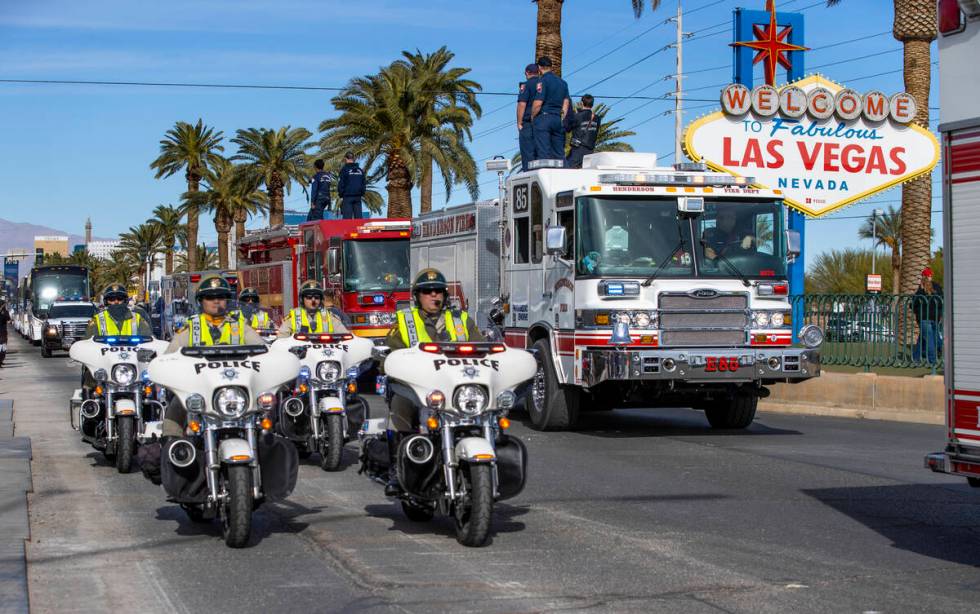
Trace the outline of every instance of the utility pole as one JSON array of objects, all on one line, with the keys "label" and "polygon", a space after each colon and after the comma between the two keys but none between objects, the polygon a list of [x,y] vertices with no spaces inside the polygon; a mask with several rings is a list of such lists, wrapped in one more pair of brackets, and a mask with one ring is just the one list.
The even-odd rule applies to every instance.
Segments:
[{"label": "utility pole", "polygon": [[683,33],[682,20],[682,11],[681,0],[677,0],[677,9],[676,16],[668,19],[667,22],[676,22],[676,42],[672,45],[676,50],[676,72],[674,76],[675,82],[675,108],[673,112],[675,121],[675,138],[674,163],[681,162],[681,148],[683,124],[683,88],[682,84],[683,74],[683,53],[682,42],[685,37],[690,37],[691,33]]}]

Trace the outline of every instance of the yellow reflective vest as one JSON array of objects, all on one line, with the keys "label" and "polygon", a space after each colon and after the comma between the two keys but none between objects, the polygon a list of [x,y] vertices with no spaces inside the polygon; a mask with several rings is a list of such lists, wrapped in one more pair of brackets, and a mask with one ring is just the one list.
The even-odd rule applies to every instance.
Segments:
[{"label": "yellow reflective vest", "polygon": [[[412,347],[419,343],[429,343],[433,341],[426,330],[418,308],[414,308],[397,311],[397,323],[402,340],[407,347]],[[444,313],[446,328],[452,342],[469,340],[468,329],[468,314],[464,311],[458,315],[447,308]]]}]

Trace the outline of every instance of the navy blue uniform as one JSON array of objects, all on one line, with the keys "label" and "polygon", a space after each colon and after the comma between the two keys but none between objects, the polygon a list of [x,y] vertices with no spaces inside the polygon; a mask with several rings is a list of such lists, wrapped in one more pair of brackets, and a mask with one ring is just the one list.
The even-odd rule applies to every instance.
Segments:
[{"label": "navy blue uniform", "polygon": [[563,103],[569,96],[567,83],[552,72],[545,72],[540,78],[535,88],[534,101],[542,101],[541,110],[534,120],[534,135],[537,159],[564,159],[565,137],[562,124],[562,115]]},{"label": "navy blue uniform", "polygon": [[308,217],[308,221],[322,219],[324,209],[330,208],[331,188],[330,176],[325,171],[317,171],[313,177],[311,183],[311,197],[310,195],[311,209]]},{"label": "navy blue uniform", "polygon": [[528,163],[536,159],[536,151],[533,128],[533,123],[531,117],[533,98],[539,78],[537,77],[531,77],[525,82],[520,83],[519,88],[518,103],[522,102],[526,103],[525,109],[522,118],[523,123],[519,133],[519,144],[521,157],[522,171],[526,171]]},{"label": "navy blue uniform", "polygon": [[583,156],[593,153],[598,133],[600,121],[599,117],[595,115],[592,109],[584,108],[577,112],[568,114],[565,119],[564,126],[565,131],[571,133],[570,149],[566,161],[566,168],[582,168]]},{"label": "navy blue uniform", "polygon": [[341,207],[342,217],[346,219],[359,219],[363,217],[362,206],[362,198],[366,190],[366,180],[363,171],[356,162],[351,163],[345,163],[340,172],[338,183],[338,193],[341,199]]}]

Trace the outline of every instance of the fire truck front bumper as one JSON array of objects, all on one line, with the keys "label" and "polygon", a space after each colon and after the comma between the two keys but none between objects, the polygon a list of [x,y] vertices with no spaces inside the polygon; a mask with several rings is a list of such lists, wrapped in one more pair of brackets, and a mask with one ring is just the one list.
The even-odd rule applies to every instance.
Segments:
[{"label": "fire truck front bumper", "polygon": [[578,367],[582,383],[589,387],[608,381],[642,380],[647,381],[680,381],[697,384],[745,383],[763,380],[793,382],[809,379],[820,375],[820,355],[818,349],[795,348],[740,348],[644,349],[588,348],[580,351]]}]

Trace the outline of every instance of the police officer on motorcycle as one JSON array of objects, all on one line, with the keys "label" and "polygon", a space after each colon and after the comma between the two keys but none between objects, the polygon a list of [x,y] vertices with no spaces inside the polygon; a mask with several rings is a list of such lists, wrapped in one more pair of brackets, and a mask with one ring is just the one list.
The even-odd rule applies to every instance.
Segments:
[{"label": "police officer on motorcycle", "polygon": [[105,288],[102,295],[103,308],[94,315],[88,324],[84,338],[88,339],[97,336],[108,336],[115,335],[130,336],[134,335],[147,336],[153,336],[150,321],[139,313],[132,310],[128,307],[128,292],[123,284],[113,283]]},{"label": "police officer on motorcycle", "polygon": [[243,316],[247,324],[254,330],[267,329],[273,328],[272,322],[267,311],[266,311],[259,306],[260,300],[260,296],[254,288],[248,287],[242,290],[238,297],[239,307],[237,312]]},{"label": "police officer on motorcycle", "polygon": [[[420,271],[411,287],[415,306],[397,312],[396,324],[386,337],[386,345],[392,350],[408,348],[421,343],[437,342],[484,341],[484,337],[467,312],[451,308],[448,304],[448,286],[445,276],[437,269],[430,268]],[[418,409],[402,396],[393,396],[390,402],[388,432],[390,463],[389,482],[385,490],[387,496],[397,496],[400,491],[396,471],[396,463],[398,444],[402,438],[418,431]]]},{"label": "police officer on motorcycle", "polygon": [[[265,341],[247,324],[243,315],[237,312],[231,313],[227,312],[227,302],[235,296],[228,282],[220,275],[203,278],[198,287],[195,296],[199,306],[199,313],[190,317],[182,330],[176,333],[165,353],[176,352],[185,347],[191,347],[221,345],[265,345]],[[186,422],[186,411],[181,404],[174,400],[168,404],[163,423],[163,433],[165,437],[183,435]]]},{"label": "police officer on motorcycle", "polygon": [[280,338],[292,336],[297,333],[348,333],[349,331],[342,318],[341,314],[333,308],[323,309],[325,294],[321,285],[316,280],[308,280],[302,284],[299,295],[302,306],[294,308],[286,315],[278,332]]}]

